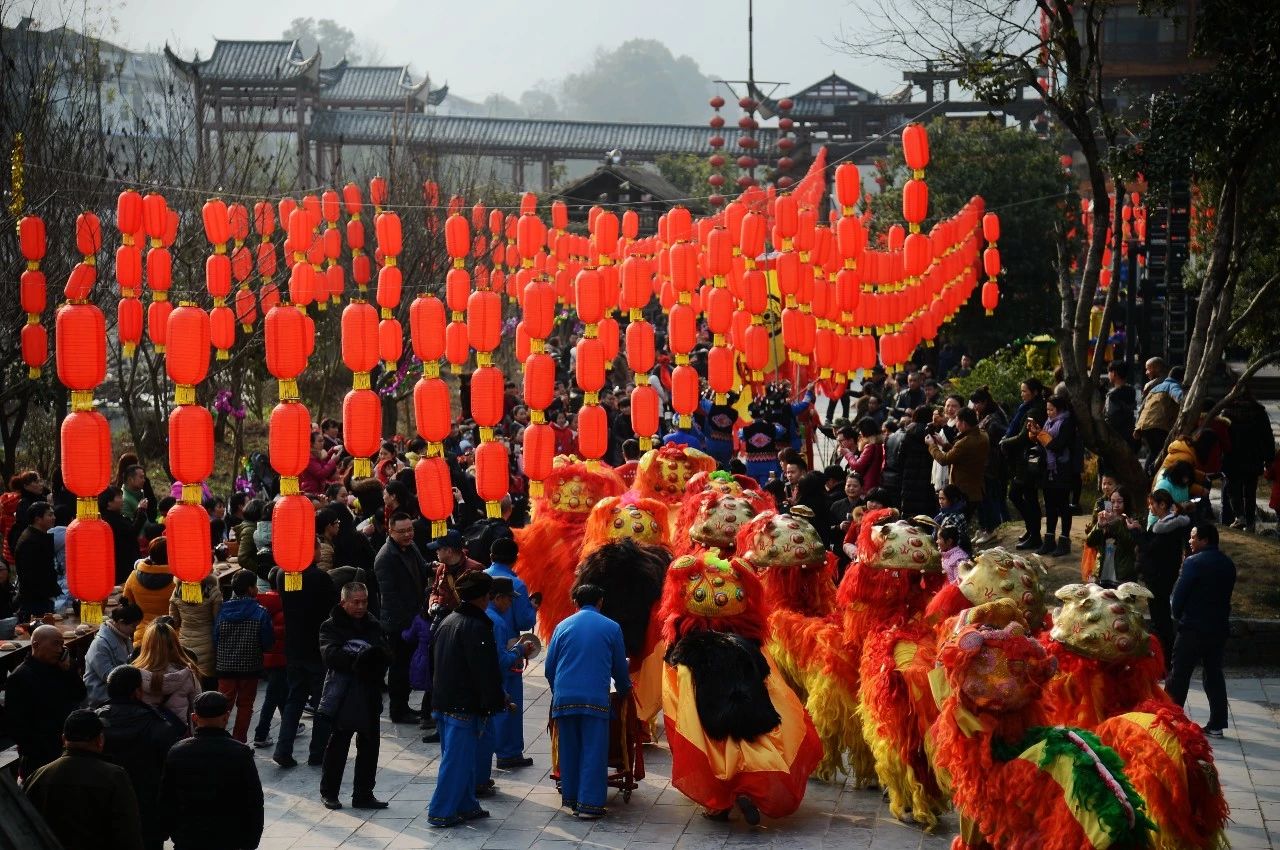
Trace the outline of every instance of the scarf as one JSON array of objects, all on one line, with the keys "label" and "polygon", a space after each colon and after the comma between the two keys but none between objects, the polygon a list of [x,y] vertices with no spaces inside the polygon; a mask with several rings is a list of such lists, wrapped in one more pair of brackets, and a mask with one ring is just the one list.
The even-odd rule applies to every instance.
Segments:
[{"label": "scarf", "polygon": [[[1061,412],[1047,419],[1043,429],[1052,439],[1056,439],[1067,416],[1066,412]],[[1046,456],[1049,472],[1052,477],[1057,474],[1057,466],[1060,460],[1066,461],[1065,452],[1057,452],[1046,447]]]}]

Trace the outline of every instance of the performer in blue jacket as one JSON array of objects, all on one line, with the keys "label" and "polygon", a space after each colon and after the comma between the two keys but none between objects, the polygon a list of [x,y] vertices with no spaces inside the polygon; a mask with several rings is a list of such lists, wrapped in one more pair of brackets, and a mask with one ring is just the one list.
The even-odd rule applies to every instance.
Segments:
[{"label": "performer in blue jacket", "polygon": [[[532,630],[535,622],[536,610],[526,585],[515,573],[514,566],[520,549],[513,539],[504,537],[494,541],[491,547],[492,564],[485,571],[495,579],[509,578],[513,587],[511,601],[501,609],[507,636],[499,645],[500,654],[510,638]],[[496,715],[493,719],[493,748],[497,757],[496,765],[504,770],[532,766],[533,760],[524,755],[523,718],[523,687],[521,674],[508,672],[504,667],[504,684],[508,697],[517,707],[517,711]]]},{"label": "performer in blue jacket", "polygon": [[619,694],[627,694],[631,687],[623,636],[620,626],[599,612],[604,593],[597,585],[585,584],[574,588],[573,600],[580,610],[555,627],[543,667],[552,692],[551,716],[557,732],[559,769],[563,805],[581,819],[596,819],[604,815],[608,773],[608,742],[610,718],[610,678]]}]

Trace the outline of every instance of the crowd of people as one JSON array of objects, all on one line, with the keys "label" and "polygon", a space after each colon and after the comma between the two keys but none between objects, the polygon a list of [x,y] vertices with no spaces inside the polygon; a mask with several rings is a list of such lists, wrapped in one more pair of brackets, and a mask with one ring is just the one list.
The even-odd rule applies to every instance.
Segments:
[{"label": "crowd of people", "polygon": [[[432,825],[449,826],[488,815],[477,801],[496,792],[491,769],[517,770],[533,763],[524,753],[521,672],[540,645],[531,636],[539,604],[514,569],[519,552],[511,531],[529,520],[528,482],[521,473],[520,446],[530,416],[511,382],[499,437],[512,447],[511,483],[498,518],[487,518],[472,477],[477,428],[461,418],[443,444],[456,502],[447,533],[436,537],[418,509],[413,466],[427,450],[420,438],[384,442],[370,478],[353,479],[338,420],[315,424],[310,459],[299,486],[317,505],[314,560],[292,592],[272,556],[272,506],[280,485],[263,457],[252,458],[248,490],[222,497],[206,490],[214,563],[231,564],[203,581],[198,600],[183,595],[168,566],[164,516],[181,491],[176,483],[161,497],[137,455],[122,454],[115,483],[99,496],[99,512],[112,529],[118,598],[89,647],[81,673],[72,666],[58,626],[34,627],[29,657],[7,680],[6,713],[28,795],[70,850],[94,845],[104,823],[121,847],[256,848],[262,831],[262,794],[251,748],[267,749],[280,770],[297,768],[296,737],[311,723],[305,762],[320,769],[319,794],[326,808],[340,809],[339,788],[354,738],[354,807],[386,807],[374,794],[384,691],[392,723],[420,725],[424,742],[441,742],[445,755],[428,813]],[[1221,669],[1225,618],[1205,608],[1229,602],[1235,569],[1219,550],[1208,491],[1224,481],[1219,522],[1254,530],[1259,477],[1266,473],[1280,494],[1280,470],[1266,412],[1245,391],[1218,416],[1168,441],[1182,398],[1179,370],[1152,358],[1142,388],[1130,383],[1126,363],[1111,363],[1105,395],[1105,418],[1142,453],[1152,483],[1147,492],[1128,492],[1105,466],[1096,482],[1086,482],[1084,440],[1065,386],[1025,379],[1018,404],[1006,410],[985,386],[962,396],[928,366],[891,376],[881,368],[848,387],[770,385],[743,422],[735,399],[705,399],[691,427],[677,427],[664,416],[663,441],[701,449],[729,471],[753,477],[783,510],[801,508],[843,566],[856,555],[858,520],[864,511],[889,508],[930,521],[948,573],[1017,516],[1024,526],[1015,548],[1053,557],[1076,556],[1071,535],[1076,516],[1086,515],[1081,578],[1109,586],[1137,579],[1151,589],[1150,618],[1171,663],[1168,690],[1184,699],[1193,668],[1202,664],[1213,711],[1205,732],[1218,735],[1227,723]],[[545,667],[559,729],[561,789],[577,817],[604,814],[603,757],[611,686],[625,692],[629,681],[620,631],[599,613],[602,590],[587,584],[574,592],[579,614],[563,622],[548,647]],[[60,481],[29,470],[13,477],[0,501],[0,615],[32,622],[69,609],[63,536],[76,502]],[[608,462],[628,481],[635,476],[640,454],[624,384],[599,395],[610,416]],[[564,379],[547,414],[561,454],[575,453],[574,422],[583,397]],[[815,469],[805,442],[821,432],[834,443],[829,464]],[[61,788],[84,788],[72,817]],[[1102,494],[1090,512],[1080,503],[1085,484]],[[973,368],[967,356],[949,367],[955,377]],[[661,367],[650,382],[667,399]],[[820,417],[818,393],[830,399]]]}]

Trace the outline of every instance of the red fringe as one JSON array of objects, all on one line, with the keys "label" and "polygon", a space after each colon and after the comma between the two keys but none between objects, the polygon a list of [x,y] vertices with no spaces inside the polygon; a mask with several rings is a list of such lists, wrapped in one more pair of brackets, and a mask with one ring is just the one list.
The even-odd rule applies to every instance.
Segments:
[{"label": "red fringe", "polygon": [[1082,656],[1050,638],[1046,632],[1038,636],[1047,652],[1057,660],[1058,671],[1044,687],[1040,708],[1045,723],[1093,729],[1107,718],[1135,710],[1138,705],[1148,701],[1169,707],[1174,705],[1158,682],[1164,676],[1164,663],[1158,638],[1149,636],[1150,654],[1144,657],[1113,662],[1104,662]]},{"label": "red fringe", "polygon": [[580,522],[573,522],[572,517],[585,518],[585,514],[547,513],[525,528],[512,529],[520,551],[515,568],[531,593],[541,593],[542,599],[537,615],[536,630],[544,642],[549,641],[556,626],[575,611],[570,594],[576,575],[585,528]]},{"label": "red fringe", "polygon": [[580,553],[582,558],[601,546],[614,540],[612,508],[625,504],[633,505],[653,517],[659,528],[659,539],[657,543],[665,547],[670,546],[667,537],[669,526],[669,507],[660,500],[632,496],[628,493],[618,497],[608,497],[597,503],[592,509],[586,522],[585,533]]}]

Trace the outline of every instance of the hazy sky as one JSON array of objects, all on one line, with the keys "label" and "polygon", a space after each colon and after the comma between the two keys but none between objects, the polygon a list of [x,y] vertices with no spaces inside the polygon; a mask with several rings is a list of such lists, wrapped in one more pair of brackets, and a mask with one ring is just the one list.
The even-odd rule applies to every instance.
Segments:
[{"label": "hazy sky", "polygon": [[[428,0],[199,0],[0,0],[7,21],[32,6],[43,27],[58,25],[66,9],[80,10],[87,1],[95,19],[114,18],[114,31],[105,37],[134,49],[160,48],[166,41],[188,57],[197,49],[207,57],[216,37],[227,39],[277,38],[293,17],[332,18],[352,30],[361,42],[379,46],[388,64],[410,63],[430,74],[434,85],[447,81],[454,93],[477,100],[496,92],[515,98],[539,80],[555,80],[586,65],[597,47],[614,47],[632,37],[660,39],[676,54],[690,55],[707,75],[735,80],[747,76],[746,0],[643,0],[611,4],[592,0],[487,0],[475,3]],[[756,79],[786,81],[785,92],[798,90],[834,71],[868,88],[886,93],[901,86],[901,72],[875,63],[858,60],[830,46],[842,27],[856,27],[861,12],[846,0],[755,0]],[[82,15],[72,13],[69,22],[74,26]]]}]

